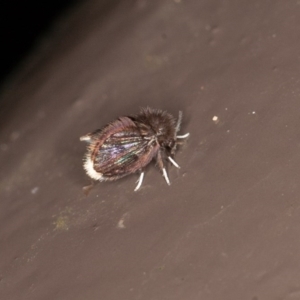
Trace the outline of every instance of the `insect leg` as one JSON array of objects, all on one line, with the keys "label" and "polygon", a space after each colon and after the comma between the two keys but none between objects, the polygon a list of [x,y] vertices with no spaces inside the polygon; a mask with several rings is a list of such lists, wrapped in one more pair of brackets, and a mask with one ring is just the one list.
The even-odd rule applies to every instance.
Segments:
[{"label": "insect leg", "polygon": [[169,161],[176,167],[180,169],[180,167],[174,159],[170,156],[168,156]]},{"label": "insect leg", "polygon": [[186,138],[191,134],[187,133],[183,135],[177,135],[176,138],[178,139],[182,139]]},{"label": "insect leg", "polygon": [[133,190],[136,191],[141,187],[143,180],[144,176],[144,172],[142,172],[141,171],[140,176],[137,182],[138,182],[138,183],[135,189]]},{"label": "insect leg", "polygon": [[160,149],[157,154],[156,161],[157,159],[157,163],[159,167],[162,172],[165,179],[168,185],[170,185],[170,181],[167,174],[166,170],[163,163],[162,153]]},{"label": "insect leg", "polygon": [[163,177],[164,176],[166,181],[169,186],[170,184],[170,182],[165,168],[162,169],[163,173]]}]

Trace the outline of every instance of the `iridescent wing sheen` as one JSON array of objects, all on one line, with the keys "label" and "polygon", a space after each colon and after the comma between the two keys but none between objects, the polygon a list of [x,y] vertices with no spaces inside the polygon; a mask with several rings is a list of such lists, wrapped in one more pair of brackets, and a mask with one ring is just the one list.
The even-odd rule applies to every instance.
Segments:
[{"label": "iridescent wing sheen", "polygon": [[104,141],[95,154],[94,161],[94,169],[98,172],[102,173],[107,180],[111,179],[113,180],[134,172],[140,169],[150,162],[153,156],[152,151],[151,151],[153,147],[149,145],[149,140],[140,135],[139,130],[132,130],[130,131],[120,131],[111,135]]}]

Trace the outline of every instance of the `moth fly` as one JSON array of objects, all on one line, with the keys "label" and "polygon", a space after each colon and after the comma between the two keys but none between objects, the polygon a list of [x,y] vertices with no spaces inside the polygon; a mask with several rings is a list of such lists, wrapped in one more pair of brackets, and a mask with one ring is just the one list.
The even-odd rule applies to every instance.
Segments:
[{"label": "moth fly", "polygon": [[167,174],[165,166],[167,160],[172,163],[175,167],[180,168],[174,159],[174,157],[179,140],[187,138],[190,134],[178,135],[182,119],[182,112],[179,110],[179,115],[177,120],[170,114],[164,111],[147,107],[141,109],[140,113],[134,116],[129,116],[121,117],[105,126],[101,129],[85,135],[79,139],[88,143],[87,150],[84,159],[84,168],[88,176],[95,180],[104,181],[113,181],[133,173],[139,172],[140,176],[137,182],[136,191],[141,187],[144,176],[144,169],[154,158],[160,170],[168,185],[170,185],[170,181]]}]

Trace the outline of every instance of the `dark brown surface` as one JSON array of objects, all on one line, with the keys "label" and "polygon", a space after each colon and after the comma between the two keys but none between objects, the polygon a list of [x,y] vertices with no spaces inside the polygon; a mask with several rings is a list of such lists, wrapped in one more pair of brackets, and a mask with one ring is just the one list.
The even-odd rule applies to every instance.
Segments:
[{"label": "dark brown surface", "polygon": [[[58,22],[51,37],[44,41],[2,93],[0,156],[1,167],[0,200],[0,299],[58,300],[123,299],[194,299],[225,300],[300,299],[300,185],[299,100],[300,96],[299,55],[300,1],[258,0],[253,1],[189,0],[140,1],[110,1],[108,6],[92,0],[78,7],[63,21]],[[172,184],[169,188],[153,165],[148,169],[142,189],[134,194],[136,174],[115,182],[97,184],[86,198],[81,188],[91,183],[81,167],[85,144],[78,141],[81,135],[102,126],[118,116],[137,113],[140,107],[146,105],[167,110],[176,116],[179,109],[184,111],[183,133],[189,131],[192,136],[176,157],[182,169],[168,168]]]}]

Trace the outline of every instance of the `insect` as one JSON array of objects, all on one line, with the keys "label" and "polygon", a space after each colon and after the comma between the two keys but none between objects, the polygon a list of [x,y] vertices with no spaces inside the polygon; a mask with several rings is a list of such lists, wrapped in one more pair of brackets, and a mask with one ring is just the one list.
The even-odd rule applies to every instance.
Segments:
[{"label": "insect", "polygon": [[160,170],[168,185],[170,185],[170,181],[167,174],[165,166],[167,159],[176,167],[180,168],[174,159],[177,146],[180,142],[178,140],[187,138],[190,134],[178,135],[182,119],[182,112],[179,110],[179,115],[177,120],[170,114],[163,110],[148,108],[142,108],[138,115],[121,117],[107,125],[103,128],[83,136],[79,139],[88,143],[87,152],[84,158],[84,168],[88,176],[95,180],[104,181],[112,181],[136,172],[141,173],[134,191],[136,191],[141,187],[144,176],[144,169],[154,158]]}]

